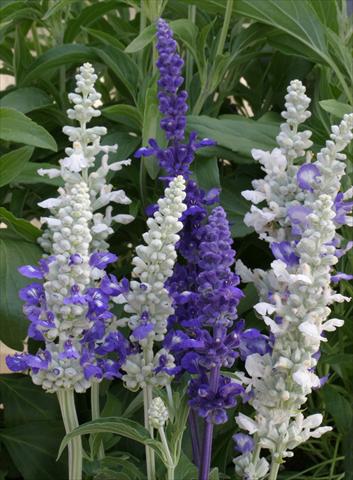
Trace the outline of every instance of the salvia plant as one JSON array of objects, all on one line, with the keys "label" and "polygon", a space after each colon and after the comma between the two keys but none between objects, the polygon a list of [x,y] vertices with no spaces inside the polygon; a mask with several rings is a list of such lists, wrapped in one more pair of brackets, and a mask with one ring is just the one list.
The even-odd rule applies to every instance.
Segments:
[{"label": "salvia plant", "polygon": [[[0,51],[5,73],[10,73],[12,48],[16,87],[0,100],[1,135],[8,143],[20,141],[11,133],[11,121],[32,129],[42,139],[29,145],[54,150],[55,140],[36,123],[41,111],[25,117],[38,94],[47,108],[46,88],[56,101],[46,111],[45,121],[50,124],[64,154],[54,158],[37,155],[31,169],[24,166],[34,150],[24,146],[0,159],[6,181],[0,180],[0,197],[10,209],[0,208],[0,246],[9,239],[18,245],[17,271],[9,276],[0,251],[0,269],[10,288],[16,291],[28,326],[26,346],[21,354],[18,342],[6,342],[18,351],[6,357],[6,365],[15,375],[0,376],[0,400],[6,407],[0,421],[0,478],[46,479],[195,480],[298,480],[306,478],[337,480],[350,477],[349,457],[339,456],[341,449],[349,452],[351,421],[347,357],[344,331],[349,320],[352,272],[347,263],[353,247],[353,190],[349,178],[351,168],[345,152],[353,138],[352,103],[349,47],[352,34],[344,1],[336,8],[337,26],[331,2],[303,0],[300,12],[294,0],[166,1],[28,2],[23,12],[7,1],[0,9],[6,19],[16,21],[16,31],[7,38],[10,22],[1,27],[6,42]],[[53,435],[33,440],[33,458],[38,447],[42,460],[33,467],[28,454],[19,459],[24,414],[16,418],[17,403],[10,398],[18,380],[26,391],[39,395],[30,404],[37,431],[53,423]],[[58,461],[67,446],[68,464],[49,474],[50,462]],[[12,214],[25,209],[41,230]],[[75,69],[79,57],[83,63],[73,78],[65,66],[65,58]],[[27,100],[18,113],[14,107],[23,92]],[[23,190],[33,179],[41,186],[37,191]],[[317,101],[340,91],[339,101]],[[329,128],[329,112],[341,122]],[[180,11],[187,19],[166,22]],[[325,18],[327,35],[317,27]],[[285,93],[281,124],[275,112],[281,110]],[[9,173],[9,164],[24,172]],[[286,59],[296,59],[282,72]],[[345,473],[335,473],[345,460]],[[17,451],[18,467],[10,462]],[[42,53],[46,41],[52,48]],[[50,76],[57,67],[58,79]]]}]

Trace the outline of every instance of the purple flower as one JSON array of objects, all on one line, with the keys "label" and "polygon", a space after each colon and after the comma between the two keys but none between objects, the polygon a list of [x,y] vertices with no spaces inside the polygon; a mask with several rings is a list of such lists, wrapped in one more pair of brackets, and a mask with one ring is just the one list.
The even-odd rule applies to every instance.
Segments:
[{"label": "purple flower", "polygon": [[132,335],[136,340],[141,340],[145,338],[149,335],[149,333],[153,331],[153,323],[149,321],[149,316],[148,312],[144,311],[141,315],[140,318],[140,322],[138,327],[133,330]]},{"label": "purple flower", "polygon": [[109,252],[96,252],[91,255],[89,262],[89,265],[96,268],[103,270],[107,267],[107,265],[116,261],[118,257],[116,255]]},{"label": "purple flower", "polygon": [[300,205],[295,206],[288,207],[287,214],[290,220],[292,225],[292,231],[293,235],[301,235],[308,226],[308,218],[307,220],[308,215],[312,213],[312,211],[310,208]]},{"label": "purple flower", "polygon": [[36,305],[40,304],[41,301],[44,300],[44,290],[42,285],[38,283],[33,283],[19,290],[19,297],[29,305]]},{"label": "purple flower", "polygon": [[348,274],[341,272],[337,272],[336,274],[331,276],[331,281],[334,283],[338,283],[342,280],[348,280],[346,281],[353,279],[353,275],[352,274]]},{"label": "purple flower", "polygon": [[353,206],[353,201],[349,202],[346,202],[342,199],[344,199],[344,194],[341,192],[337,194],[337,195],[334,202],[334,207],[336,214],[335,219],[334,217],[335,222],[339,225],[345,225],[347,222],[347,214],[351,213]]},{"label": "purple flower", "polygon": [[81,256],[82,255],[77,254],[74,254],[70,255],[68,264],[71,266],[74,265],[82,264],[83,260]]},{"label": "purple flower", "polygon": [[123,293],[127,293],[129,289],[129,283],[127,279],[123,278],[119,284],[116,277],[112,274],[108,274],[103,277],[100,286],[100,288],[103,293],[110,296],[115,297]]},{"label": "purple flower", "polygon": [[6,362],[7,366],[11,371],[16,372],[23,371],[27,369],[28,369],[27,359],[28,355],[23,353],[21,354],[15,353],[15,354],[10,356],[10,355],[6,356]]},{"label": "purple flower", "polygon": [[252,452],[255,446],[254,441],[252,437],[246,434],[240,433],[233,435],[233,439],[235,443],[235,449],[242,454],[246,454]]},{"label": "purple flower", "polygon": [[44,278],[44,274],[48,273],[49,269],[48,266],[55,258],[54,256],[50,256],[39,260],[39,267],[37,267],[29,265],[22,266],[18,268],[19,273],[24,276],[28,278],[33,278],[42,279]]},{"label": "purple flower", "polygon": [[302,165],[299,169],[297,173],[297,183],[301,189],[306,190],[313,191],[313,183],[318,182],[318,178],[322,175],[319,169],[316,165],[307,163]]},{"label": "purple flower", "polygon": [[64,343],[64,348],[62,352],[60,352],[59,357],[61,359],[75,359],[79,358],[79,353],[75,347],[73,346],[71,341],[69,340]]},{"label": "purple flower", "polygon": [[278,243],[274,242],[271,245],[271,249],[273,254],[275,258],[281,260],[291,267],[297,265],[299,262],[299,257],[295,253],[294,249],[292,246],[291,242],[283,241]]}]

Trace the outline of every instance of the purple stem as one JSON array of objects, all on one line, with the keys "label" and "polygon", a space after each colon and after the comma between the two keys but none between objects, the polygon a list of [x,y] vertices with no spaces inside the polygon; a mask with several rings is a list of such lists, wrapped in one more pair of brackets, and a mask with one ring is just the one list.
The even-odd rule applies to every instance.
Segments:
[{"label": "purple stem", "polygon": [[[199,473],[199,480],[208,480],[211,464],[212,446],[213,434],[213,430],[214,426],[213,423],[206,421],[204,430],[202,446],[202,454]],[[210,376],[210,386],[214,392],[217,392],[220,374],[220,365],[216,365],[211,371]]]},{"label": "purple stem", "polygon": [[192,445],[193,455],[193,461],[195,465],[199,468],[200,464],[200,445],[198,427],[197,423],[196,412],[192,409],[190,409],[189,415],[188,419],[190,428]]}]

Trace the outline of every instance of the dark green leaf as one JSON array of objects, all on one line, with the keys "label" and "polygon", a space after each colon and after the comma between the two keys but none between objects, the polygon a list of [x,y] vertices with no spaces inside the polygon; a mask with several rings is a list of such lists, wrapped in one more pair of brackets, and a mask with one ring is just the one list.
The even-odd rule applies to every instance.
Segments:
[{"label": "dark green leaf", "polygon": [[194,160],[192,165],[192,169],[196,180],[199,187],[207,191],[215,187],[220,188],[220,183],[219,174],[218,163],[216,158],[205,158],[199,157]]},{"label": "dark green leaf", "polygon": [[251,158],[251,149],[256,148],[267,150],[276,147],[275,137],[278,133],[279,125],[275,123],[255,121],[238,115],[223,115],[218,119],[205,116],[188,116],[188,130],[197,132],[200,137],[204,137],[211,138],[217,142],[217,146],[228,148],[234,152],[238,152]]},{"label": "dark green leaf", "polygon": [[60,457],[63,451],[71,439],[75,437],[75,436],[95,433],[112,433],[126,437],[153,448],[159,456],[163,456],[163,448],[160,442],[151,438],[148,431],[138,423],[129,419],[122,417],[108,417],[104,418],[101,418],[84,424],[78,427],[69,434],[66,435],[60,446],[58,457]]},{"label": "dark green leaf", "polygon": [[60,440],[64,434],[64,430],[61,422],[45,421],[28,423],[9,428],[0,429],[0,438],[23,477],[25,480],[55,480],[67,478],[67,470],[64,461],[55,462],[55,456]]},{"label": "dark green leaf", "polygon": [[142,129],[142,119],[141,115],[139,111],[136,107],[129,105],[123,105],[119,104],[117,105],[113,105],[102,110],[102,114],[109,119],[122,124],[126,125],[131,128],[135,131],[140,132]]},{"label": "dark green leaf", "polygon": [[53,168],[56,166],[48,163],[44,163],[28,162],[24,167],[20,174],[14,179],[14,183],[19,184],[34,184],[43,183],[51,185],[59,186],[63,186],[63,180],[60,178],[54,178],[50,179],[47,175],[40,176],[37,172],[40,168],[46,169]]},{"label": "dark green leaf", "polygon": [[57,146],[54,139],[44,128],[33,121],[22,113],[12,109],[6,108],[0,108],[0,138],[4,140],[18,143],[22,143],[50,150],[57,151]]},{"label": "dark green leaf", "polygon": [[14,109],[21,112],[25,114],[34,110],[50,105],[52,102],[50,98],[46,92],[35,87],[26,87],[13,90],[5,96],[1,98],[0,103],[0,107],[5,107]]},{"label": "dark green leaf", "polygon": [[35,242],[37,238],[41,235],[41,231],[25,219],[20,218],[16,218],[13,214],[4,207],[0,207],[0,217],[1,221],[5,223],[20,236],[25,240],[31,242]]},{"label": "dark green leaf", "polygon": [[118,7],[121,2],[118,0],[107,0],[103,2],[96,2],[92,5],[82,9],[81,13],[71,20],[69,21],[65,31],[64,38],[64,42],[68,43],[72,42],[79,33],[82,26],[87,26],[93,23],[98,20],[101,16]]},{"label": "dark green leaf", "polygon": [[0,298],[0,340],[13,349],[21,351],[23,347],[23,342],[27,334],[28,322],[22,311],[22,302],[18,296],[18,290],[28,284],[28,279],[23,278],[17,270],[17,267],[28,264],[36,264],[41,256],[41,251],[39,247],[33,243],[27,242],[19,235],[11,232],[7,229],[0,229],[0,289],[1,293]]},{"label": "dark green leaf", "polygon": [[322,394],[325,401],[326,406],[327,410],[333,417],[338,430],[341,434],[347,433],[352,423],[353,419],[353,414],[352,405],[334,386],[326,385],[322,390]]},{"label": "dark green leaf", "polygon": [[97,56],[93,49],[84,45],[76,44],[67,44],[63,45],[57,46],[48,50],[35,60],[31,65],[29,71],[22,81],[23,85],[30,83],[34,80],[43,78],[48,74],[52,74],[53,70],[63,65],[72,64],[80,64],[89,61],[93,62],[97,60]]},{"label": "dark green leaf", "polygon": [[0,394],[5,408],[4,415],[4,419],[6,427],[12,427],[34,421],[51,421],[60,418],[60,412],[58,403],[55,395],[49,395],[40,387],[33,384],[32,379],[27,375],[14,374],[10,375],[0,375]]},{"label": "dark green leaf", "polygon": [[87,32],[94,37],[102,41],[104,44],[113,46],[114,47],[121,49],[119,50],[124,50],[124,45],[122,42],[112,35],[103,31],[98,30],[90,28],[85,28],[83,27],[82,29]]},{"label": "dark green leaf", "polygon": [[150,25],[144,29],[125,49],[125,53],[133,53],[137,52],[141,50],[146,46],[151,43],[154,37],[156,32],[156,28],[155,25]]},{"label": "dark green leaf", "polygon": [[339,118],[343,118],[344,115],[347,114],[353,113],[353,107],[347,104],[339,102],[333,99],[329,100],[323,100],[319,102],[320,106],[326,111],[329,113],[334,115]]},{"label": "dark green leaf", "polygon": [[134,99],[136,99],[137,90],[139,78],[139,71],[136,65],[130,57],[118,48],[110,46],[105,46],[101,48],[93,48],[104,64],[108,66],[111,70],[118,78],[121,83]]},{"label": "dark green leaf", "polygon": [[12,181],[22,171],[24,166],[29,160],[32,155],[33,151],[33,147],[21,147],[21,148],[11,151],[7,153],[0,157],[0,187],[6,185]]}]

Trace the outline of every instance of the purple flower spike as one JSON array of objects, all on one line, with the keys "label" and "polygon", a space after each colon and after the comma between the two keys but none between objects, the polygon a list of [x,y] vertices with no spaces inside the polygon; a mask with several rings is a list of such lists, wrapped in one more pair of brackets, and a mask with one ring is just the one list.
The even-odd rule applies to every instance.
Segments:
[{"label": "purple flower spike", "polygon": [[306,190],[313,191],[313,183],[318,182],[318,178],[322,175],[319,169],[316,165],[307,163],[309,164],[303,164],[299,169],[297,173],[297,183],[301,189]]},{"label": "purple flower spike", "polygon": [[240,433],[233,435],[233,439],[235,443],[235,449],[242,454],[244,454],[252,452],[254,448],[254,441],[252,437],[246,434]]},{"label": "purple flower spike", "polygon": [[271,249],[273,254],[276,259],[279,259],[283,261],[289,266],[294,266],[298,264],[299,262],[299,258],[295,253],[293,248],[290,242],[283,241],[278,243],[274,242],[271,245]]},{"label": "purple flower spike", "polygon": [[341,272],[337,272],[336,274],[331,276],[331,281],[336,284],[343,280],[347,280],[345,281],[351,280],[353,279],[353,275],[352,274],[348,274]]},{"label": "purple flower spike", "polygon": [[107,267],[107,265],[116,261],[118,257],[116,255],[109,252],[96,252],[91,255],[89,262],[90,266],[103,270]]}]

